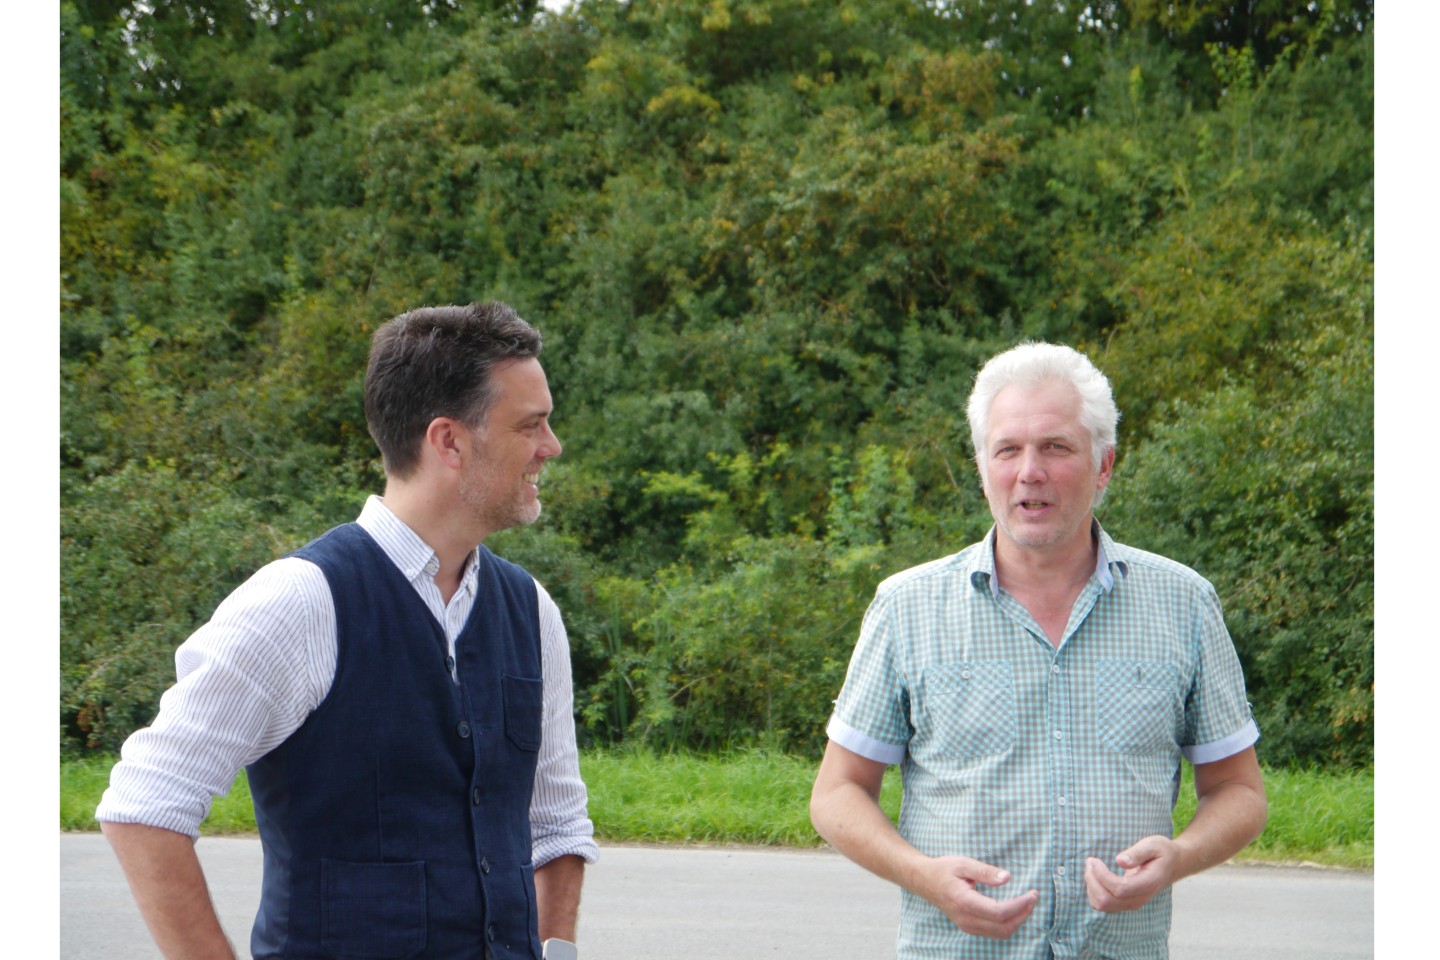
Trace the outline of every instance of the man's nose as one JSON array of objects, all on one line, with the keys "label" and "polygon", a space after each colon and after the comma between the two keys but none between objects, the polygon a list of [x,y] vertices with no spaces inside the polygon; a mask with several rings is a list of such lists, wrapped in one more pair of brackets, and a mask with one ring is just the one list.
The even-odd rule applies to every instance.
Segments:
[{"label": "man's nose", "polygon": [[1020,482],[1029,483],[1043,482],[1045,475],[1044,469],[1038,451],[1025,450],[1020,453],[1020,460],[1017,478]]},{"label": "man's nose", "polygon": [[542,457],[547,458],[559,456],[563,451],[561,443],[551,427],[546,423],[545,430],[546,435],[540,453]]}]

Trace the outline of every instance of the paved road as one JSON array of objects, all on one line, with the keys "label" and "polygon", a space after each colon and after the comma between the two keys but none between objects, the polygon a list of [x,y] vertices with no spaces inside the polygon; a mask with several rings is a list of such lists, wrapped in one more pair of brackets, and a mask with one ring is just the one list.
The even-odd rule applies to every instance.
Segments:
[{"label": "paved road", "polygon": [[[876,960],[892,956],[899,902],[895,889],[833,853],[719,847],[606,847],[587,875],[582,912],[582,957],[589,960],[744,960],[771,956],[797,960]],[[1369,873],[1259,867],[1222,867],[1179,884],[1171,942],[1172,960],[1362,960],[1374,957],[1374,881]],[[61,957],[70,960],[152,960],[157,956],[133,905],[121,873],[103,838],[95,834],[62,834],[61,839]],[[224,925],[235,942],[244,947],[258,897],[260,854],[258,840],[205,838],[197,845]]]}]

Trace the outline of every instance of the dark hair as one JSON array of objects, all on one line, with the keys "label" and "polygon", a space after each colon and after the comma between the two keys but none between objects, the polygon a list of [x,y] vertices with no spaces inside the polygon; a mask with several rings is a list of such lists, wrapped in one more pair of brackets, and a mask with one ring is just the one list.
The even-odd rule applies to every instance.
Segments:
[{"label": "dark hair", "polygon": [[388,320],[374,333],[365,380],[365,412],[368,429],[381,451],[387,475],[402,479],[413,473],[419,462],[422,441],[429,424],[437,417],[451,417],[473,428],[482,425],[495,398],[490,373],[500,363],[538,357],[542,345],[541,334],[502,302],[494,301],[459,306],[439,306],[418,308]]}]

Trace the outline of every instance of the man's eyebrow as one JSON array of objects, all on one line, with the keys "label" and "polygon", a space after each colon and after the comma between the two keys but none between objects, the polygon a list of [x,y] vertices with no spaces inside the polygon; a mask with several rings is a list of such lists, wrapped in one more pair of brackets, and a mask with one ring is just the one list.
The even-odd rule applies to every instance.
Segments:
[{"label": "man's eyebrow", "polygon": [[[1040,435],[1037,441],[1041,443],[1056,441],[1063,441],[1073,444],[1080,442],[1075,435],[1061,432]],[[995,437],[989,441],[989,445],[993,446],[1006,443],[1014,443],[1019,442],[1017,438],[1008,434]]]}]

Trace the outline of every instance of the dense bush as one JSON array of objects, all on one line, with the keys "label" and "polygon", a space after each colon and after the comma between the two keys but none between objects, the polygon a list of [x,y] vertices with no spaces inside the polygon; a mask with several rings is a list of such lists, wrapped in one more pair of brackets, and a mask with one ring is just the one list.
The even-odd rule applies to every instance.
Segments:
[{"label": "dense bush", "polygon": [[583,1],[565,15],[538,14],[534,2],[68,2],[61,3],[62,741],[68,751],[113,747],[152,713],[175,646],[247,572],[354,513],[382,479],[361,415],[360,384],[368,334],[389,315],[423,303],[505,298],[542,329],[564,455],[547,474],[546,513],[538,527],[497,535],[494,546],[536,572],[560,602],[571,634],[583,737],[706,747],[743,742],[816,749],[867,601],[884,575],[971,543],[990,525],[969,456],[962,406],[979,363],[1024,336],[1082,345],[1111,374],[1124,417],[1119,475],[1103,519],[1118,538],[1190,562],[1217,583],[1250,679],[1267,760],[1365,765],[1371,759],[1373,611],[1371,472],[1373,13],[1368,3],[1269,2],[1210,16],[1212,4],[751,0]]}]

